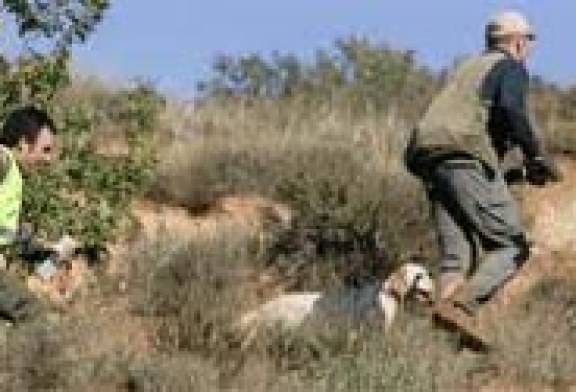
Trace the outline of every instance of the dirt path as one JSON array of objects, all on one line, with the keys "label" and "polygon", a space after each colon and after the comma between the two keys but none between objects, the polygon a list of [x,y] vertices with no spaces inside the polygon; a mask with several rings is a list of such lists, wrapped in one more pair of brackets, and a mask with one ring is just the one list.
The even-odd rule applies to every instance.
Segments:
[{"label": "dirt path", "polygon": [[508,283],[499,295],[496,302],[497,306],[507,306],[521,298],[537,283],[544,278],[576,279],[576,162],[565,158],[558,161],[565,177],[562,182],[543,188],[528,187],[524,193],[523,205],[530,229],[530,236],[534,244],[531,258],[516,277]]},{"label": "dirt path", "polygon": [[235,228],[248,231],[260,230],[269,222],[286,224],[292,219],[292,213],[287,206],[273,202],[258,196],[229,196],[221,199],[205,214],[193,216],[184,208],[157,204],[149,201],[139,201],[134,203],[133,212],[140,223],[144,234],[152,239],[159,234],[166,233],[182,239],[202,239],[214,237],[224,230]]}]

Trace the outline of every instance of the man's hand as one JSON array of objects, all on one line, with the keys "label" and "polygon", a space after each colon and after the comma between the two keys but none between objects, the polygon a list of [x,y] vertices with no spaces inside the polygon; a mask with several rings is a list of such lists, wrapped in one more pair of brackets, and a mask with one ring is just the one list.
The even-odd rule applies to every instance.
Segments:
[{"label": "man's hand", "polygon": [[536,157],[529,160],[526,165],[526,178],[530,184],[538,186],[544,186],[550,182],[558,182],[562,180],[562,174],[555,164],[550,160],[543,157]]},{"label": "man's hand", "polygon": [[58,260],[63,261],[67,260],[73,257],[81,246],[80,242],[74,238],[68,235],[64,235],[59,241],[50,245],[49,249],[54,252],[58,259]]}]

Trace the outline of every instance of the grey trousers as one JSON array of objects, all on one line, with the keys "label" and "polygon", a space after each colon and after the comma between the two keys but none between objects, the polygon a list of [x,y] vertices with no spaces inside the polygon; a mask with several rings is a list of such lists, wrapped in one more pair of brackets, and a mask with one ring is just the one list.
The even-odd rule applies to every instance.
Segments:
[{"label": "grey trousers", "polygon": [[518,208],[502,176],[498,173],[491,173],[478,161],[471,159],[459,159],[441,162],[434,171],[429,183],[429,193],[438,234],[441,255],[440,275],[456,273],[469,276],[468,281],[460,292],[457,299],[471,312],[475,312],[482,303],[490,299],[494,294],[517,270],[527,260],[529,251]]}]

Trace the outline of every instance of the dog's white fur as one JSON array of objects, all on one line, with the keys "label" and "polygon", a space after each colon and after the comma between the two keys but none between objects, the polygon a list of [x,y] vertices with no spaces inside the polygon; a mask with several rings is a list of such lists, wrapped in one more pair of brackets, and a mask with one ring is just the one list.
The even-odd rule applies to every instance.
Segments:
[{"label": "dog's white fur", "polygon": [[393,273],[389,277],[383,284],[375,284],[360,288],[347,289],[337,293],[327,294],[320,292],[308,292],[284,294],[263,304],[256,309],[243,315],[239,322],[239,326],[242,331],[251,335],[261,328],[282,328],[290,330],[296,329],[309,320],[322,321],[337,319],[341,320],[358,321],[369,315],[375,315],[383,318],[385,329],[389,329],[394,319],[398,309],[399,303],[412,294],[423,294],[430,299],[434,292],[434,283],[429,273],[422,265],[411,263],[406,263]]}]

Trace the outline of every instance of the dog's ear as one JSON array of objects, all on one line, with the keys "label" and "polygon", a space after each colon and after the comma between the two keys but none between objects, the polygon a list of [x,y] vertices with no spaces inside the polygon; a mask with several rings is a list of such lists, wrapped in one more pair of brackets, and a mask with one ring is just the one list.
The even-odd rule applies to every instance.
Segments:
[{"label": "dog's ear", "polygon": [[408,283],[406,280],[406,275],[404,266],[390,275],[385,284],[385,288],[393,295],[398,297],[399,299],[403,299],[407,294],[409,287]]}]

